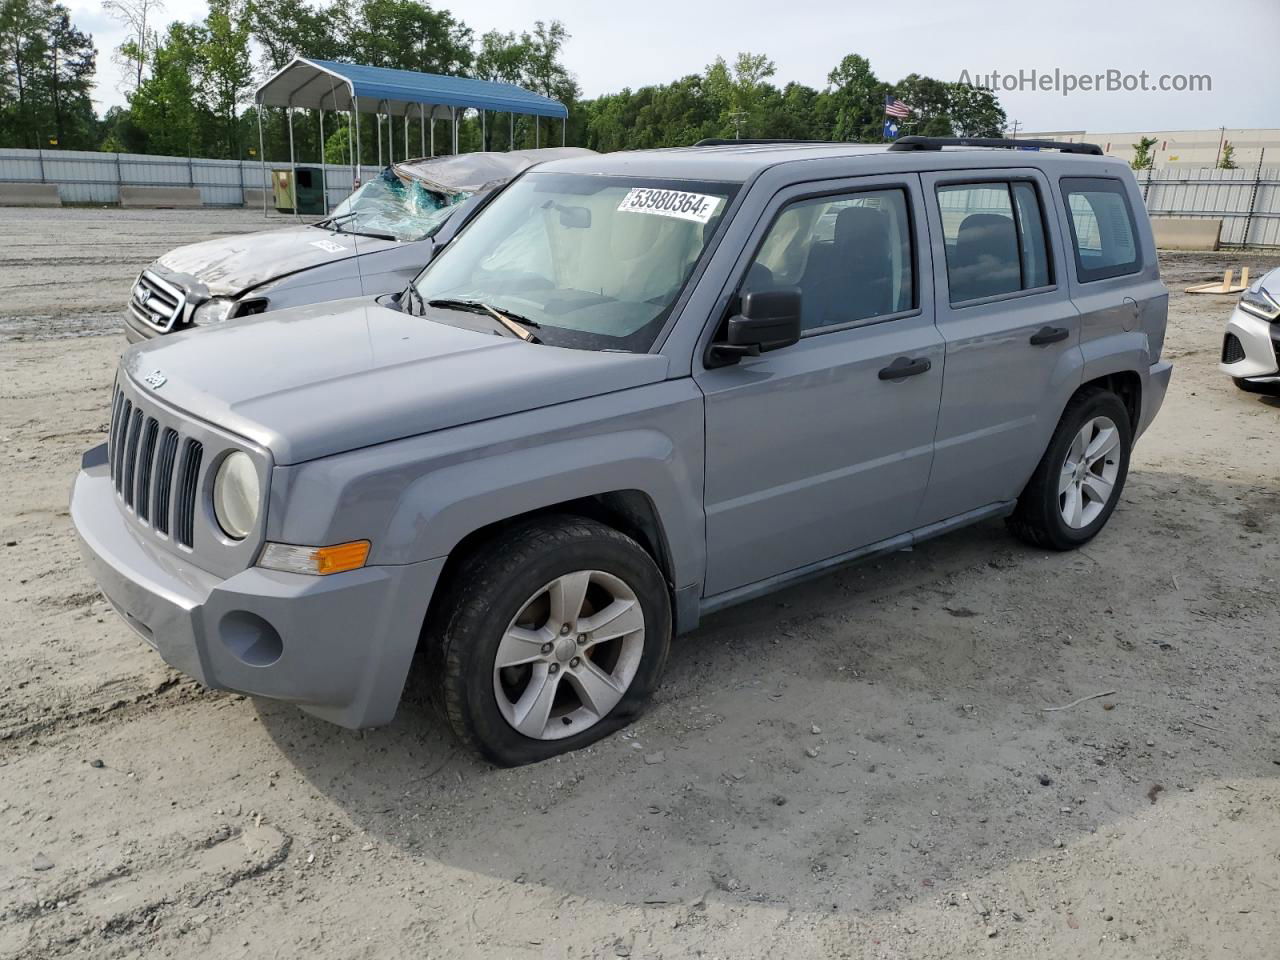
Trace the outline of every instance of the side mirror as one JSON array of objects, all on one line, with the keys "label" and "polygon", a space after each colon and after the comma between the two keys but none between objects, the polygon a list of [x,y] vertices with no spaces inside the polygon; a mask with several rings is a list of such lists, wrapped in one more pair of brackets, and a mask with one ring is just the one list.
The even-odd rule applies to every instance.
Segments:
[{"label": "side mirror", "polygon": [[741,298],[741,313],[729,318],[727,325],[727,341],[713,344],[712,349],[723,363],[732,363],[742,356],[757,356],[761,353],[779,349],[798,342],[801,334],[801,293],[793,288],[749,292]]}]

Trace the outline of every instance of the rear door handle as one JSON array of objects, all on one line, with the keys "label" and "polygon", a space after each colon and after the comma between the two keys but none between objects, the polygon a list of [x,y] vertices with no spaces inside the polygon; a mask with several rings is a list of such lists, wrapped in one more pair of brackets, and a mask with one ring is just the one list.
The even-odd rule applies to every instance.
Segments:
[{"label": "rear door handle", "polygon": [[931,369],[931,361],[926,358],[918,358],[898,357],[888,366],[880,370],[878,376],[881,381],[891,381],[925,373]]},{"label": "rear door handle", "polygon": [[1058,342],[1067,339],[1070,335],[1068,330],[1065,328],[1045,326],[1031,336],[1029,341],[1032,346],[1042,346]]}]

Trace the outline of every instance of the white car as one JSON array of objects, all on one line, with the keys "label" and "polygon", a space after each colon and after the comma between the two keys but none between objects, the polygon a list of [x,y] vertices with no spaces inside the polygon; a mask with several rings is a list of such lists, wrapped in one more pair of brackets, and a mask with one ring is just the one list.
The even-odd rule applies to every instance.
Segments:
[{"label": "white car", "polygon": [[1224,338],[1219,370],[1232,377],[1239,389],[1253,393],[1280,394],[1280,267],[1264,275],[1243,293],[1229,320]]}]

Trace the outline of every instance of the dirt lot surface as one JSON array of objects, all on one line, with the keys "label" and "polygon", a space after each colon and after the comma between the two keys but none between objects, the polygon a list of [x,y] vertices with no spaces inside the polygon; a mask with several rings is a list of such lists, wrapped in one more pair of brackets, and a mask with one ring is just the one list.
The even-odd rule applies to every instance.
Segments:
[{"label": "dirt lot surface", "polygon": [[[141,265],[174,243],[262,225],[252,213],[0,210],[0,531],[0,957],[610,958],[1045,957],[1275,958],[1280,937],[1280,591],[1280,404],[1240,393],[1214,370],[1229,299],[1173,294],[1167,352],[1177,366],[1164,411],[1137,449],[1124,499],[1106,531],[1084,550],[1054,556],[1022,546],[992,522],[718,615],[676,646],[665,685],[641,723],[592,749],[527,769],[494,770],[466,756],[424,708],[407,705],[391,727],[361,734],[340,730],[283,705],[203,690],[169,670],[111,611],[80,563],[65,503],[81,451],[103,440],[112,370],[124,342],[116,326],[129,283]],[[1163,264],[1174,291],[1246,261],[1256,272],[1280,258],[1178,255]]]}]

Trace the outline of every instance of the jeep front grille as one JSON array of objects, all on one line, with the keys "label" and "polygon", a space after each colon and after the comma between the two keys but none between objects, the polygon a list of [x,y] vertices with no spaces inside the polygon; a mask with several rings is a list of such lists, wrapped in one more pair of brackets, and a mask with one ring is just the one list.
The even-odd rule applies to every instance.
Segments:
[{"label": "jeep front grille", "polygon": [[108,460],[112,481],[123,504],[143,526],[149,526],[160,536],[172,535],[176,543],[188,548],[194,547],[196,516],[204,448],[199,440],[182,437],[178,430],[161,424],[157,417],[126,397],[118,385],[112,405],[112,418],[108,433]]},{"label": "jeep front grille", "polygon": [[182,318],[186,305],[186,292],[162,279],[149,271],[144,271],[138,278],[132,289],[129,302],[129,310],[139,320],[162,333],[167,332]]}]

